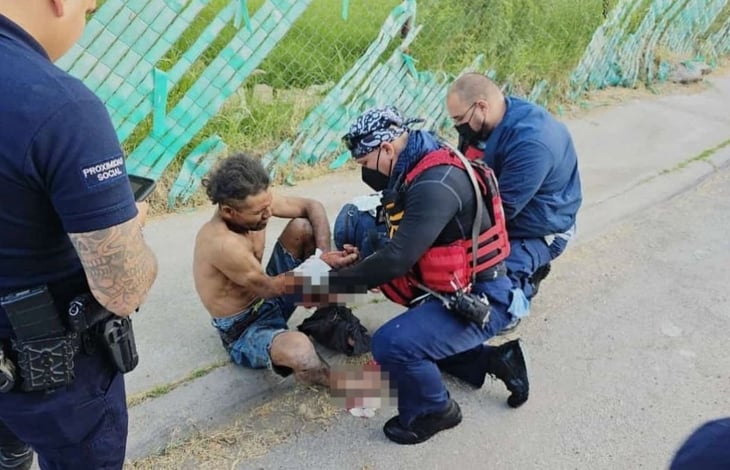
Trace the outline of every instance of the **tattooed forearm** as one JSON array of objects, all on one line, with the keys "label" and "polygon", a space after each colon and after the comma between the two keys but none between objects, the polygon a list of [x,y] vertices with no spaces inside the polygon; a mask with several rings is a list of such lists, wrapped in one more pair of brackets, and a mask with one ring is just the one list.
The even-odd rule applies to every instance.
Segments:
[{"label": "tattooed forearm", "polygon": [[136,218],[122,224],[107,229],[85,233],[69,234],[83,265],[92,293],[99,302],[109,310],[119,315],[128,315],[141,305],[149,290],[157,274],[157,259],[144,242]]}]

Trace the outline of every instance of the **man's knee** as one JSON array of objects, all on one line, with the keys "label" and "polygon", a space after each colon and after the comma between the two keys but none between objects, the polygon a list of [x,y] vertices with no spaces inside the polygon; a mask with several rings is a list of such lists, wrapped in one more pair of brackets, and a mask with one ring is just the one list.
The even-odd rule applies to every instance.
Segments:
[{"label": "man's knee", "polygon": [[384,223],[378,223],[375,216],[369,211],[359,209],[357,205],[352,203],[347,203],[342,208],[335,219],[333,233],[335,245],[339,250],[346,244],[354,245],[359,249],[361,257],[365,258],[384,245],[387,241],[387,230]]},{"label": "man's knee", "polygon": [[295,370],[306,369],[311,367],[319,361],[315,348],[308,336],[302,333],[293,331],[289,331],[278,334],[272,341],[270,352],[273,365],[288,367]]},{"label": "man's knee", "polygon": [[287,225],[279,238],[279,241],[285,249],[299,259],[305,259],[315,252],[315,247],[314,230],[309,220],[305,218],[296,218],[291,220]]},{"label": "man's knee", "polygon": [[282,233],[282,237],[301,239],[305,241],[308,239],[313,239],[314,235],[313,227],[308,219],[304,218],[294,218],[289,221]]}]

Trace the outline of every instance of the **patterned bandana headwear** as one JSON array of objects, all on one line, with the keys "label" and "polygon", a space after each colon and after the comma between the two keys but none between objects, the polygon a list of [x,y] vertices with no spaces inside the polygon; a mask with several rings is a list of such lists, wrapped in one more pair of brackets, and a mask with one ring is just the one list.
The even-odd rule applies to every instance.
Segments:
[{"label": "patterned bandana headwear", "polygon": [[398,109],[391,105],[378,108],[371,108],[357,118],[343,139],[353,158],[359,158],[371,152],[379,147],[381,143],[393,141],[409,129],[408,125],[417,122],[423,122],[423,119],[404,119]]}]

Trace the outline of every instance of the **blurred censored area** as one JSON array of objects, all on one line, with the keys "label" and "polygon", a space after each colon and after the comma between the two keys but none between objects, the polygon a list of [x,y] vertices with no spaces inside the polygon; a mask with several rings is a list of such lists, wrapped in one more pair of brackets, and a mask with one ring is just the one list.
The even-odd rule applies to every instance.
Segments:
[{"label": "blurred censored area", "polygon": [[303,306],[320,306],[333,305],[337,304],[342,305],[354,302],[357,296],[354,292],[361,293],[365,293],[369,290],[366,285],[357,285],[353,284],[346,286],[349,293],[343,292],[337,292],[343,290],[341,285],[335,288],[329,284],[327,273],[316,274],[307,274],[300,272],[290,272],[286,274],[285,291],[285,295],[290,296],[294,298],[294,303]]},{"label": "blurred censored area", "polygon": [[335,406],[347,409],[358,408],[367,408],[378,409],[390,407],[397,408],[397,393],[395,385],[391,383],[387,372],[381,370],[379,365],[372,361],[363,365],[347,364],[332,366],[330,374],[330,387],[332,400]]}]

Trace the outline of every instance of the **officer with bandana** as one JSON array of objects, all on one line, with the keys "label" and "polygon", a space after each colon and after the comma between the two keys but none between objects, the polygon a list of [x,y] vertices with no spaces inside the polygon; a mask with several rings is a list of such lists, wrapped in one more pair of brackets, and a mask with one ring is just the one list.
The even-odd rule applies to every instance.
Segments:
[{"label": "officer with bandana", "polygon": [[[513,319],[508,312],[511,283],[506,276],[502,260],[507,252],[495,249],[483,256],[480,243],[480,268],[472,270],[470,294],[492,309],[488,321],[484,326],[467,320],[445,305],[442,286],[431,281],[450,269],[438,270],[438,263],[456,259],[465,254],[459,251],[464,241],[470,241],[478,199],[469,174],[453,153],[448,152],[432,133],[412,129],[395,107],[388,106],[369,110],[357,118],[344,139],[356,162],[366,168],[380,173],[388,179],[383,199],[391,199],[400,210],[389,210],[389,241],[378,247],[373,254],[353,265],[331,273],[319,284],[334,293],[363,292],[378,286],[390,299],[408,307],[406,311],[387,322],[374,333],[371,344],[374,358],[397,386],[399,414],[385,423],[384,432],[388,438],[399,444],[413,444],[425,441],[438,432],[458,425],[462,418],[459,406],[450,396],[441,378],[441,369],[477,387],[482,387],[487,373],[501,379],[511,393],[507,404],[515,408],[527,401],[529,390],[527,372],[519,342],[515,340],[498,347],[486,346],[485,342],[504,328]],[[495,240],[507,247],[506,234],[499,232],[498,216],[490,205],[479,220],[481,233],[496,233]],[[492,201],[482,194],[486,206]]]}]

